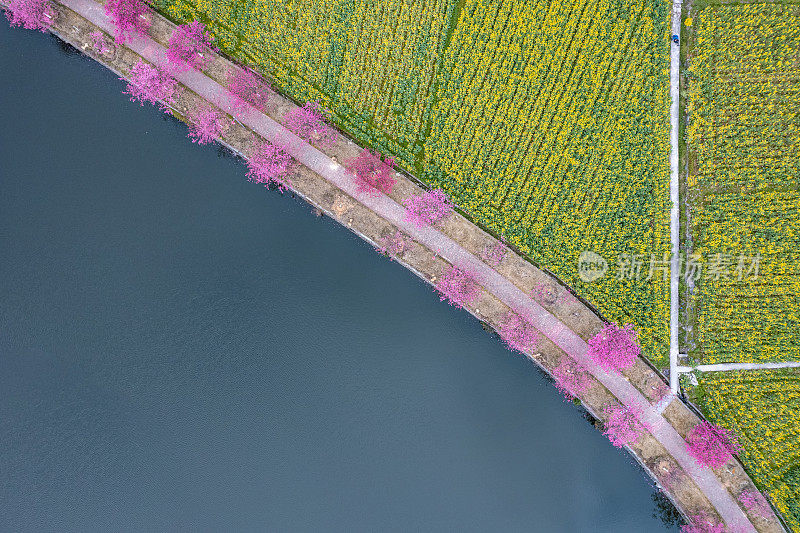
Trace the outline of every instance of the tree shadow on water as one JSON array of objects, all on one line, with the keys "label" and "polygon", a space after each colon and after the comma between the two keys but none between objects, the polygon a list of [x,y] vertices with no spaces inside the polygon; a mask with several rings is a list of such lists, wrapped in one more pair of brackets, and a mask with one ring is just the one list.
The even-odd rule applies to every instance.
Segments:
[{"label": "tree shadow on water", "polygon": [[72,57],[84,55],[79,50],[71,44],[63,40],[54,34],[52,33],[48,33],[49,38],[57,45],[59,49],[64,55]]},{"label": "tree shadow on water", "polygon": [[666,526],[679,527],[686,523],[679,511],[664,493],[660,490],[656,488],[651,496],[654,503],[653,517],[660,520]]}]

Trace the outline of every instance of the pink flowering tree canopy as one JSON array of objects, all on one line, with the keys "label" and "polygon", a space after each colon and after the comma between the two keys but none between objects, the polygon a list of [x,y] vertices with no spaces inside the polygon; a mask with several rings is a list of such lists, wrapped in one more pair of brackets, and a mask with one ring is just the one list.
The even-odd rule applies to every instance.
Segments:
[{"label": "pink flowering tree canopy", "polygon": [[270,85],[249,68],[238,68],[229,75],[228,84],[228,89],[231,95],[231,107],[235,115],[241,115],[246,110],[248,105],[252,106],[261,111],[264,111],[269,100],[270,96]]},{"label": "pink flowering tree canopy", "polygon": [[377,249],[378,252],[393,259],[407,250],[411,244],[411,238],[399,230],[389,233],[380,239],[379,245]]},{"label": "pink flowering tree canopy", "polygon": [[640,420],[642,414],[629,407],[616,404],[605,407],[604,411],[609,420],[605,423],[605,429],[604,433],[615,447],[622,447],[635,441],[643,432],[645,428]]},{"label": "pink flowering tree canopy", "polygon": [[555,381],[556,387],[564,396],[568,400],[572,400],[586,392],[591,384],[591,377],[587,370],[578,362],[568,357],[563,357],[558,366],[553,370],[553,377]]},{"label": "pink flowering tree canopy", "polygon": [[108,0],[105,5],[105,11],[111,20],[115,28],[115,40],[119,43],[123,43],[131,41],[135,38],[145,36],[150,25],[150,21],[146,16],[148,9],[143,0]]},{"label": "pink flowering tree canopy", "polygon": [[335,130],[330,126],[326,122],[320,105],[316,102],[309,102],[300,107],[296,107],[287,112],[283,119],[283,123],[287,128],[304,141],[309,142],[313,141],[324,147],[328,147],[332,145],[335,140]]},{"label": "pink flowering tree canopy", "polygon": [[393,159],[389,158],[382,160],[379,154],[365,149],[360,153],[358,157],[347,164],[346,169],[354,176],[358,192],[373,196],[391,193],[393,187],[396,181],[392,167],[393,163]]},{"label": "pink flowering tree canopy", "polygon": [[168,111],[170,105],[174,105],[177,94],[177,82],[170,76],[153,65],[143,61],[139,60],[131,69],[128,75],[129,78],[125,93],[131,96],[131,101],[139,101],[142,106],[146,102],[159,105],[162,110]]},{"label": "pink flowering tree canopy", "polygon": [[434,224],[442,220],[450,214],[453,210],[453,206],[445,192],[440,189],[435,189],[419,195],[412,196],[403,201],[406,211],[406,220],[418,227],[422,227]]},{"label": "pink flowering tree canopy", "polygon": [[606,371],[619,370],[632,366],[641,352],[640,346],[638,345],[637,336],[631,323],[621,328],[615,324],[606,324],[603,329],[588,341],[589,348],[588,353],[593,360]]},{"label": "pink flowering tree canopy", "polygon": [[25,29],[38,30],[45,32],[52,22],[55,15],[53,8],[48,0],[11,0],[8,5],[6,16],[9,22],[12,27],[20,27]]},{"label": "pink flowering tree canopy", "polygon": [[733,454],[739,453],[741,449],[736,437],[731,431],[719,426],[703,421],[692,428],[687,437],[687,448],[690,455],[701,464],[714,468],[719,467],[732,458]]},{"label": "pink flowering tree canopy", "polygon": [[265,141],[256,148],[251,154],[247,162],[248,168],[247,176],[251,182],[262,184],[266,186],[275,184],[278,188],[282,192],[291,186],[291,182],[288,177],[288,173],[292,164],[291,156],[284,150],[267,141]]},{"label": "pink flowering tree canopy", "polygon": [[211,55],[216,49],[213,43],[213,39],[206,29],[204,24],[196,20],[191,23],[177,26],[169,40],[169,45],[166,53],[169,69],[179,73],[192,69],[203,70],[211,60]]},{"label": "pink flowering tree canopy", "polygon": [[541,336],[537,330],[524,318],[515,312],[509,311],[500,322],[498,333],[503,340],[510,349],[519,351],[525,353],[536,349],[541,341]]},{"label": "pink flowering tree canopy", "polygon": [[222,137],[222,133],[224,122],[224,117],[218,110],[204,107],[190,113],[189,118],[189,132],[188,134],[192,141],[202,145],[210,143],[216,139]]},{"label": "pink flowering tree canopy", "polygon": [[464,307],[470,304],[476,300],[480,294],[480,286],[473,276],[467,272],[454,266],[448,266],[436,284],[436,288],[440,295],[440,299],[449,303],[454,306],[459,307]]}]

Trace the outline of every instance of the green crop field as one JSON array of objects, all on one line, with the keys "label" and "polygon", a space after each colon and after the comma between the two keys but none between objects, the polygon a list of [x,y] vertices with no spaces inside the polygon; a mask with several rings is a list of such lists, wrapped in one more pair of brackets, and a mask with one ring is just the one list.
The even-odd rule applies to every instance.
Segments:
[{"label": "green crop field", "polygon": [[[694,251],[711,260],[724,253],[731,262],[719,261],[723,269],[698,281],[698,347],[694,356],[704,362],[800,360],[800,5],[748,4],[707,7],[697,12],[692,24],[694,39],[689,65],[688,116],[687,138],[690,161],[688,184]],[[760,257],[758,279],[751,274],[740,281],[736,271],[738,256]]]},{"label": "green crop field", "polygon": [[708,372],[700,380],[706,392],[701,406],[711,420],[735,431],[743,448],[740,457],[758,486],[769,496],[794,529],[800,526],[800,439],[800,425],[797,418],[800,413],[800,372],[793,370],[777,371]]},{"label": "green crop field", "polygon": [[[701,363],[800,360],[800,5],[773,3],[721,4],[705,2],[683,24],[688,37],[687,108],[688,203],[694,252],[718,262],[715,274],[702,276],[693,295],[695,346],[689,353]],[[701,380],[704,410],[710,419],[736,431],[745,449],[740,457],[755,481],[771,498],[793,527],[800,528],[800,373],[794,372],[707,373]],[[758,278],[750,274],[739,281],[737,258],[740,254],[760,258]]]}]

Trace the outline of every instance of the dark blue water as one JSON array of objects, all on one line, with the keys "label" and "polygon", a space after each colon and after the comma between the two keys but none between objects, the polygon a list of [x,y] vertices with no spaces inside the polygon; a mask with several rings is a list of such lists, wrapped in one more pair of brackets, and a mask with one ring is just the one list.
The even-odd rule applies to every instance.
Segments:
[{"label": "dark blue water", "polygon": [[245,182],[242,163],[187,141],[183,126],[126,100],[115,76],[87,59],[63,52],[52,37],[0,26],[0,531],[314,530],[537,531],[665,531],[648,479],[624,452],[614,449],[526,360],[507,351],[469,316],[440,303],[430,288],[328,219],[318,219],[302,202]]}]

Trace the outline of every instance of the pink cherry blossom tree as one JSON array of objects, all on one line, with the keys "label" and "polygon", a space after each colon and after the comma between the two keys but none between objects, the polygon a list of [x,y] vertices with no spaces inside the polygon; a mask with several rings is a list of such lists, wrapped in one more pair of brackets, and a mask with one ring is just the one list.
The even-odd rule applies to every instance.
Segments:
[{"label": "pink cherry blossom tree", "polygon": [[248,104],[263,112],[265,110],[270,98],[270,85],[249,68],[237,68],[229,74],[228,83],[228,89],[231,95],[231,107],[235,115],[239,116],[247,110]]},{"label": "pink cherry blossom tree", "polygon": [[604,433],[615,447],[622,447],[633,442],[643,433],[645,428],[640,421],[642,413],[630,407],[617,404],[613,404],[606,407],[604,412],[608,419],[605,425],[605,429]]},{"label": "pink cherry blossom tree", "polygon": [[631,323],[621,328],[615,324],[607,324],[597,334],[588,341],[589,347],[588,354],[597,364],[607,371],[618,370],[632,366],[641,352],[637,340],[637,336]]},{"label": "pink cherry blossom tree", "polygon": [[189,113],[189,132],[188,134],[192,141],[202,145],[210,143],[216,139],[222,137],[222,132],[224,125],[224,116],[217,110],[204,106]]},{"label": "pink cherry blossom tree", "polygon": [[55,11],[48,0],[10,0],[6,14],[7,19],[12,27],[21,27],[25,29],[38,30],[45,32],[51,24],[55,15]]},{"label": "pink cherry blossom tree", "polygon": [[264,141],[254,149],[249,158],[247,164],[249,169],[247,175],[250,181],[268,186],[274,183],[282,193],[284,191],[291,186],[291,182],[288,177],[288,173],[291,167],[292,161],[291,156],[284,150],[276,146],[268,141]]},{"label": "pink cherry blossom tree", "polygon": [[726,526],[717,520],[710,517],[704,514],[697,514],[699,515],[689,516],[690,523],[681,527],[681,533],[727,533],[727,529]]},{"label": "pink cherry blossom tree", "polygon": [[445,192],[440,189],[433,189],[422,194],[412,196],[403,201],[406,211],[406,220],[418,227],[422,227],[435,224],[447,217],[453,210],[453,206]]},{"label": "pink cherry blossom tree", "polygon": [[333,145],[336,137],[336,131],[325,121],[321,107],[318,102],[309,102],[300,107],[296,107],[286,113],[283,119],[284,126],[306,142],[314,142],[323,147],[329,147]]},{"label": "pink cherry blossom tree", "polygon": [[153,65],[143,61],[139,60],[131,69],[128,75],[129,78],[125,93],[131,96],[131,101],[139,101],[141,106],[147,102],[158,106],[164,111],[169,111],[169,106],[174,105],[177,94],[177,82],[170,76]]},{"label": "pink cherry blossom tree", "polygon": [[510,349],[519,351],[525,353],[536,349],[541,341],[541,336],[534,326],[516,312],[510,311],[501,319],[499,326],[499,335]]},{"label": "pink cherry blossom tree", "polygon": [[145,36],[150,25],[150,22],[146,15],[148,11],[147,5],[141,0],[108,0],[105,5],[105,11],[111,20],[115,28],[115,40],[119,43],[123,43],[131,41],[137,37]]},{"label": "pink cherry blossom tree", "polygon": [[721,466],[735,454],[739,453],[741,448],[735,435],[729,430],[706,421],[703,421],[696,425],[689,433],[687,437],[687,447],[689,454],[697,460],[700,464],[714,468]]},{"label": "pink cherry blossom tree", "polygon": [[769,503],[767,502],[765,498],[758,490],[749,489],[742,492],[739,497],[739,500],[747,511],[752,514],[759,517],[765,518],[771,515]]},{"label": "pink cherry blossom tree", "polygon": [[501,241],[495,241],[492,245],[492,243],[485,245],[481,253],[481,259],[488,265],[494,268],[498,266],[509,251],[507,246]]},{"label": "pink cherry blossom tree", "polygon": [[168,69],[175,72],[183,72],[192,69],[203,70],[211,60],[211,55],[216,49],[212,42],[213,39],[206,29],[204,24],[196,20],[191,23],[177,26],[169,40],[169,44],[166,54],[168,62]]},{"label": "pink cherry blossom tree", "polygon": [[89,34],[91,41],[91,45],[93,50],[97,53],[102,55],[107,53],[111,51],[111,49],[104,33],[100,31],[94,31]]},{"label": "pink cherry blossom tree", "polygon": [[554,370],[553,375],[556,387],[564,396],[569,402],[587,391],[591,384],[591,377],[587,370],[578,362],[570,358],[565,356]]},{"label": "pink cherry blossom tree", "polygon": [[451,265],[444,270],[441,277],[436,284],[436,288],[440,295],[440,299],[449,303],[456,307],[464,307],[470,304],[476,300],[480,294],[480,286],[473,276],[469,273],[456,267]]},{"label": "pink cherry blossom tree", "polygon": [[389,158],[382,160],[380,155],[369,150],[365,149],[353,160],[348,163],[345,167],[355,178],[358,192],[370,196],[378,196],[382,193],[387,194],[391,193],[393,187],[396,181],[392,167],[393,163],[393,159]]},{"label": "pink cherry blossom tree", "polygon": [[389,233],[380,239],[379,246],[376,248],[378,252],[393,259],[395,258],[407,250],[410,246],[412,241],[410,237],[399,230]]}]

